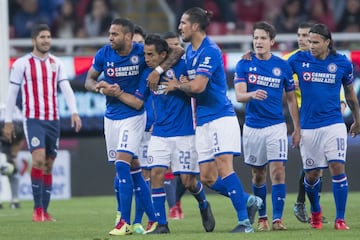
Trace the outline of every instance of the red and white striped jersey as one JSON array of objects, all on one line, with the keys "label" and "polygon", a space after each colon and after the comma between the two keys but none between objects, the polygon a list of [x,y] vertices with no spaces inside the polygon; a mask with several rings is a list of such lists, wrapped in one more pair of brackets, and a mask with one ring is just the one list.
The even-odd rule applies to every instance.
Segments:
[{"label": "red and white striped jersey", "polygon": [[57,88],[60,81],[68,79],[65,69],[61,60],[50,53],[44,60],[30,53],[14,61],[10,75],[10,83],[20,85],[22,93],[22,105],[24,117],[33,119],[46,120],[55,120],[59,119],[59,114],[57,96]]}]

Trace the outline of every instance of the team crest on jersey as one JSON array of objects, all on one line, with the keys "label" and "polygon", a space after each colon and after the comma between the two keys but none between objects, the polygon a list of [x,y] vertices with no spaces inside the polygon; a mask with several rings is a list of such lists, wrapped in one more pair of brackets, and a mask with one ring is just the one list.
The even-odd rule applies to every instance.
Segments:
[{"label": "team crest on jersey", "polygon": [[248,78],[249,83],[251,83],[255,84],[257,80],[257,75],[255,74],[250,74],[249,73]]},{"label": "team crest on jersey", "polygon": [[37,137],[33,137],[31,140],[31,146],[34,147],[38,147],[40,145],[40,141]]},{"label": "team crest on jersey", "polygon": [[167,70],[165,74],[166,76],[167,77],[172,79],[175,75],[174,70],[172,69],[168,69],[170,70]]},{"label": "team crest on jersey", "polygon": [[276,76],[280,76],[281,74],[281,69],[277,67],[275,68],[273,68],[272,73]]},{"label": "team crest on jersey", "polygon": [[337,65],[334,63],[330,63],[327,68],[328,71],[332,73],[335,73],[337,69]]},{"label": "team crest on jersey", "polygon": [[53,61],[51,64],[51,68],[52,72],[55,72],[57,68],[56,69],[56,65]]},{"label": "team crest on jersey", "polygon": [[310,167],[314,165],[314,160],[310,158],[306,159],[305,163],[306,161],[306,166],[309,166]]},{"label": "team crest on jersey", "polygon": [[114,77],[115,73],[115,72],[114,68],[107,68],[106,72],[107,76],[112,77]]},{"label": "team crest on jersey", "polygon": [[132,64],[138,64],[139,62],[139,57],[137,55],[133,55],[135,56],[132,56],[130,60]]},{"label": "team crest on jersey", "polygon": [[305,82],[306,81],[311,81],[311,73],[309,72],[304,72],[302,76]]}]

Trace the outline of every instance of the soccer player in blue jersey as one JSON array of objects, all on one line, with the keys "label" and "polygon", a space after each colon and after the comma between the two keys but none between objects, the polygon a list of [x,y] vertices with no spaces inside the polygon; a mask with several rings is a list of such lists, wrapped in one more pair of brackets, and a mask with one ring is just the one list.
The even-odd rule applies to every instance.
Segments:
[{"label": "soccer player in blue jersey", "polygon": [[200,179],[202,183],[230,198],[237,213],[238,224],[231,232],[254,232],[248,216],[246,206],[246,194],[244,194],[241,182],[233,168],[233,156],[240,154],[241,143],[240,136],[240,127],[232,105],[226,94],[227,89],[225,71],[221,51],[217,45],[209,39],[205,31],[210,22],[210,18],[212,13],[200,8],[195,7],[188,10],[182,15],[179,26],[180,33],[184,42],[191,42],[186,51],[186,56],[187,74],[189,81],[185,82],[181,81],[174,77],[173,80],[168,80],[166,92],[180,90],[193,96],[196,101],[196,149],[198,153],[198,161],[200,169]]},{"label": "soccer player in blue jersey", "polygon": [[148,158],[151,169],[151,175],[152,197],[158,219],[158,226],[152,233],[161,234],[170,232],[167,222],[165,208],[165,199],[164,176],[167,169],[171,166],[174,173],[179,174],[185,186],[198,202],[203,222],[204,229],[208,232],[213,231],[215,225],[215,221],[211,211],[210,204],[207,202],[203,186],[196,178],[199,171],[197,161],[197,154],[195,148],[194,130],[190,97],[183,92],[179,91],[173,92],[166,95],[164,93],[165,86],[162,82],[166,82],[165,77],[171,78],[174,76],[179,77],[186,72],[186,66],[183,58],[179,62],[170,69],[162,74],[157,90],[150,93],[146,83],[148,74],[166,59],[169,49],[167,42],[158,35],[149,35],[145,40],[145,45],[144,49],[146,62],[149,67],[142,75],[142,80],[144,84],[140,84],[139,88],[134,95],[128,94],[121,94],[119,99],[131,106],[135,108],[140,108],[149,94],[151,94],[155,117],[152,134],[149,145],[148,154]]},{"label": "soccer player in blue jersey", "polygon": [[[130,224],[130,217],[133,188],[137,189],[137,193],[140,197],[140,201],[149,219],[148,231],[154,230],[157,224],[157,221],[151,199],[150,191],[139,169],[139,162],[134,160],[134,156],[138,155],[139,145],[145,129],[145,125],[146,117],[144,113],[144,108],[137,110],[121,102],[113,93],[114,86],[120,86],[123,92],[129,92],[133,93],[138,87],[140,80],[140,75],[146,66],[143,51],[143,45],[132,42],[134,30],[134,26],[132,22],[126,19],[120,18],[113,20],[109,30],[109,43],[103,47],[95,54],[92,67],[88,70],[85,86],[87,90],[100,93],[106,96],[106,111],[104,119],[104,128],[108,157],[109,161],[113,161],[119,178],[119,190],[121,213],[121,219],[113,230],[108,234],[115,235],[125,235],[133,233]],[[104,81],[97,83],[98,76],[104,71]],[[170,60],[164,63],[163,68],[167,68],[167,64],[171,65],[174,63]],[[129,174],[132,170],[133,174]]]},{"label": "soccer player in blue jersey", "polygon": [[295,86],[293,81],[291,68],[287,62],[276,56],[271,53],[271,47],[275,42],[275,38],[276,32],[273,26],[265,22],[257,22],[253,27],[253,43],[254,53],[252,53],[251,60],[242,59],[237,63],[234,81],[237,101],[246,103],[245,118],[245,123],[243,129],[244,158],[246,163],[252,167],[252,181],[254,194],[263,200],[263,206],[259,211],[258,230],[263,231],[270,230],[266,209],[266,202],[267,186],[266,181],[267,169],[269,166],[270,178],[272,182],[272,201],[273,207],[272,230],[285,230],[286,228],[282,221],[282,217],[285,201],[286,194],[285,175],[285,164],[287,160],[288,145],[287,134],[287,129],[284,116],[282,112],[282,99],[283,91],[285,90],[290,113],[293,120],[294,130],[292,136],[293,146],[298,146],[300,138],[300,133],[299,116],[295,93]]},{"label": "soccer player in blue jersey", "polygon": [[309,39],[310,51],[300,51],[290,57],[288,61],[292,68],[299,78],[299,85],[301,92],[302,104],[300,110],[301,139],[300,148],[305,174],[304,184],[307,195],[311,204],[311,219],[310,224],[312,228],[318,229],[322,229],[322,210],[320,204],[319,197],[320,179],[321,169],[329,168],[332,179],[332,189],[335,202],[336,214],[334,228],[338,230],[345,230],[350,229],[344,221],[348,190],[348,183],[345,171],[345,165],[347,145],[347,130],[341,113],[340,102],[340,89],[342,84],[344,88],[345,98],[353,116],[354,121],[350,127],[349,133],[353,138],[360,133],[360,127],[359,104],[353,88],[353,75],[352,64],[345,56],[338,53],[333,49],[333,42],[331,34],[327,26],[320,24],[315,24],[310,29]]}]

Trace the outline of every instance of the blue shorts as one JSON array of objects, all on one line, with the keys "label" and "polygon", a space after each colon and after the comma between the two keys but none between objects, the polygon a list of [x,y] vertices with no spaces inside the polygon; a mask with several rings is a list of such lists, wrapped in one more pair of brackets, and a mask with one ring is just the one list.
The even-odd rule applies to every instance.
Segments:
[{"label": "blue shorts", "polygon": [[60,132],[60,121],[56,120],[48,121],[49,120],[26,119],[24,122],[24,127],[25,135],[29,150],[32,152],[37,149],[41,148],[45,148],[46,156],[50,156],[55,158],[57,155],[57,151],[59,142]]}]

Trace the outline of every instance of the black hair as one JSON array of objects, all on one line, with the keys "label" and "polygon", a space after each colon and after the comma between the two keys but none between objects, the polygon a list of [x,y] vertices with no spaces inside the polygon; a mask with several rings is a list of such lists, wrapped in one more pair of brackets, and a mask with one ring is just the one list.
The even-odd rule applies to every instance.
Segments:
[{"label": "black hair", "polygon": [[332,39],[332,35],[328,27],[324,24],[314,24],[310,29],[309,33],[315,33],[321,35],[323,39],[331,41],[330,42],[328,46],[329,50],[330,50],[330,54],[336,54],[336,49],[334,48],[334,44]]},{"label": "black hair", "polygon": [[260,22],[256,22],[253,27],[253,34],[256,29],[260,29],[263,30],[268,33],[269,36],[271,40],[275,39],[276,34],[276,30],[275,30],[274,26],[264,21],[258,21]]},{"label": "black hair", "polygon": [[145,40],[146,36],[144,29],[139,25],[135,25],[134,28],[134,34],[140,34]]},{"label": "black hair", "polygon": [[31,33],[31,38],[34,39],[38,36],[40,32],[44,31],[48,31],[51,32],[50,27],[46,24],[39,24],[37,25],[36,25],[32,28]]},{"label": "black hair", "polygon": [[111,23],[111,25],[119,25],[123,26],[123,32],[124,34],[130,32],[132,37],[134,35],[135,27],[133,23],[128,19],[124,18],[115,18]]},{"label": "black hair", "polygon": [[167,32],[163,34],[163,37],[165,40],[171,38],[178,38],[179,36],[174,32]]},{"label": "black hair", "polygon": [[311,28],[313,25],[313,23],[309,22],[303,22],[299,24],[298,27],[299,28]]},{"label": "black hair", "polygon": [[145,41],[145,45],[154,45],[155,47],[156,52],[160,54],[160,53],[164,51],[168,53],[169,51],[169,47],[165,39],[161,38],[161,36],[157,34],[150,34],[146,37]]},{"label": "black hair", "polygon": [[205,10],[201,8],[197,7],[193,7],[185,11],[184,15],[185,14],[189,16],[189,20],[192,24],[194,23],[198,23],[202,31],[205,31],[209,24],[210,24],[210,20],[213,15],[213,12]]}]

